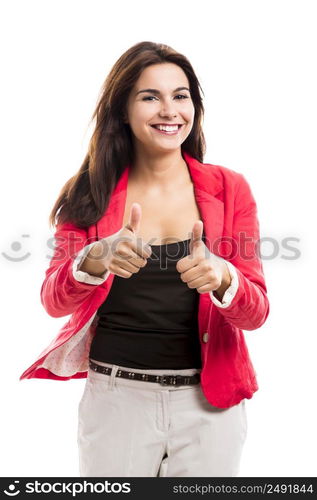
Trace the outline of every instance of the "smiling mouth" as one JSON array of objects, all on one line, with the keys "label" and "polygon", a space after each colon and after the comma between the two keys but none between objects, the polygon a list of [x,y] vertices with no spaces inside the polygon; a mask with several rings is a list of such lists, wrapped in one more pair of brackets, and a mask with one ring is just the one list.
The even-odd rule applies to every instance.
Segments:
[{"label": "smiling mouth", "polygon": [[179,124],[181,125],[177,125],[177,129],[175,130],[175,126],[170,126],[174,128],[174,130],[164,130],[157,127],[159,126],[152,125],[150,126],[154,129],[159,133],[167,135],[176,135],[184,125],[185,124]]}]

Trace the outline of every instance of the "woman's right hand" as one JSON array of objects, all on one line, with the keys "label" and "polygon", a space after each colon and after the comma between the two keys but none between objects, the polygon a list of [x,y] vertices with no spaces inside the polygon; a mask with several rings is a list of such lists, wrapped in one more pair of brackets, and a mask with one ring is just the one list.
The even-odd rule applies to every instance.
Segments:
[{"label": "woman's right hand", "polygon": [[142,241],[142,238],[136,237],[139,230],[142,213],[140,204],[133,203],[130,210],[129,222],[117,232],[109,236],[98,241],[91,249],[88,256],[97,260],[99,269],[102,267],[116,275],[125,278],[129,278],[147,264],[147,260],[152,253],[151,246]]}]

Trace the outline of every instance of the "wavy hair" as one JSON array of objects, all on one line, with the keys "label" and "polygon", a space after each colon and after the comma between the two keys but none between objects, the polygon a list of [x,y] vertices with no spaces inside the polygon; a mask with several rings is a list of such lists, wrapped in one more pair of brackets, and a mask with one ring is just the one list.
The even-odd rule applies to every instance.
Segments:
[{"label": "wavy hair", "polygon": [[151,65],[163,63],[173,63],[179,66],[187,76],[195,112],[193,127],[181,148],[199,161],[203,161],[206,147],[202,127],[204,112],[201,94],[202,88],[188,59],[183,55],[167,45],[148,41],[144,41],[134,45],[121,55],[112,68],[102,86],[98,97],[97,104],[89,123],[95,122],[94,130],[91,137],[86,156],[78,172],[67,181],[61,190],[49,216],[49,224],[52,226],[69,222],[81,228],[85,228],[97,222],[103,215],[108,205],[113,190],[127,164],[133,164],[134,156],[132,134],[129,124],[124,122],[125,108],[130,92],[144,69]]}]

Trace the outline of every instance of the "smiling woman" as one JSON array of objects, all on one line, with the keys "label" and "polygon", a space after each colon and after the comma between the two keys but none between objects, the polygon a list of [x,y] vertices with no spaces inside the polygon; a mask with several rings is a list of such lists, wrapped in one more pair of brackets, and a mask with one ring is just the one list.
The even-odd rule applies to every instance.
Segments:
[{"label": "smiling woman", "polygon": [[[134,148],[137,158],[153,157],[153,153],[179,148],[189,135],[193,127],[195,112],[195,107],[191,98],[188,79],[181,67],[173,63],[155,64],[146,67],[131,90],[127,103],[127,110],[124,116],[124,122],[130,126],[134,136]],[[180,84],[175,89],[175,81]],[[171,139],[162,141],[163,137]],[[161,83],[157,89],[157,82]]]},{"label": "smiling woman", "polygon": [[[49,219],[50,225],[55,226],[57,217],[59,225],[70,221],[82,229],[97,222],[104,213],[109,203],[111,195],[127,164],[135,165],[140,162],[139,147],[146,153],[150,141],[150,157],[143,159],[150,162],[153,157],[152,147],[155,143],[155,151],[163,155],[167,148],[177,151],[179,163],[179,147],[201,162],[205,152],[205,140],[201,124],[204,110],[201,94],[202,90],[193,68],[186,57],[166,45],[149,42],[141,42],[128,49],[116,62],[106,79],[101,89],[101,95],[91,119],[97,121],[90,141],[87,154],[78,173],[66,182],[52,209]],[[176,123],[182,125],[178,133],[161,132],[151,125],[163,124],[168,126]],[[160,144],[163,138],[165,144],[162,151]]]},{"label": "smiling woman", "polygon": [[205,143],[202,127],[203,109],[200,85],[188,58],[166,45],[145,41],[130,47],[116,62],[106,79],[93,117],[96,123],[86,157],[78,173],[66,182],[50,214],[50,223],[57,221],[56,247],[41,289],[41,301],[46,311],[53,317],[72,316],[54,340],[19,378],[43,378],[59,380],[86,378],[85,388],[78,408],[78,439],[80,476],[108,477],[161,476],[237,476],[247,431],[246,402],[258,388],[255,371],[249,356],[242,329],[255,330],[265,322],[270,310],[261,260],[257,251],[260,234],[255,200],[244,176],[223,166],[204,163]]}]

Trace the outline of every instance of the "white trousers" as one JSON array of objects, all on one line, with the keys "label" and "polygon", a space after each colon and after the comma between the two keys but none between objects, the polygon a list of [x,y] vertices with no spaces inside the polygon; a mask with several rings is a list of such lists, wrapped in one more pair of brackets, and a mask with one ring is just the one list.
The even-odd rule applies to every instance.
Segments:
[{"label": "white trousers", "polygon": [[202,392],[200,384],[189,386],[163,386],[159,383],[119,378],[114,376],[119,369],[142,373],[192,375],[202,369],[186,369],[178,370],[162,369],[144,370],[104,363],[91,359],[100,365],[112,367],[111,375],[100,374],[89,368],[84,390],[78,409],[78,434],[79,468],[81,477],[229,477],[238,475],[241,455],[247,432],[247,421],[245,399],[230,408],[221,409],[210,404]]}]

